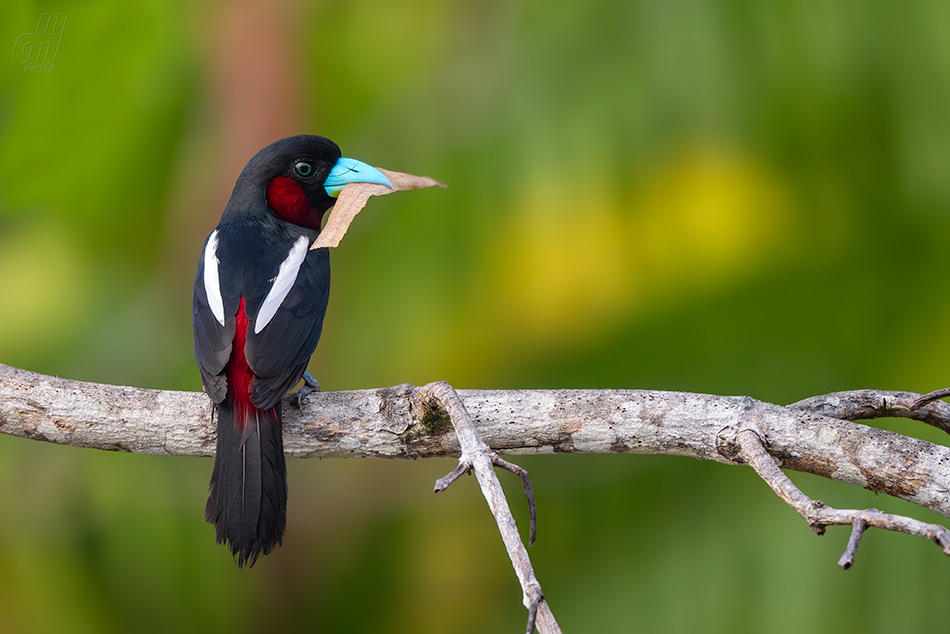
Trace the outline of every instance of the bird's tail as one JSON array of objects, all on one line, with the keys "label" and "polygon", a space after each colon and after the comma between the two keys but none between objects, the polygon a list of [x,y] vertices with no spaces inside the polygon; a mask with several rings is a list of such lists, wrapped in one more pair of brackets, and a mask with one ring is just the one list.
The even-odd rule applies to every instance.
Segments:
[{"label": "bird's tail", "polygon": [[260,555],[269,553],[281,542],[286,523],[287,488],[285,459],[283,453],[280,403],[270,410],[251,408],[242,434],[235,425],[235,407],[229,396],[216,407],[218,418],[217,449],[205,514],[206,520],[215,526],[217,542],[228,546],[235,558],[239,567],[252,566]]}]

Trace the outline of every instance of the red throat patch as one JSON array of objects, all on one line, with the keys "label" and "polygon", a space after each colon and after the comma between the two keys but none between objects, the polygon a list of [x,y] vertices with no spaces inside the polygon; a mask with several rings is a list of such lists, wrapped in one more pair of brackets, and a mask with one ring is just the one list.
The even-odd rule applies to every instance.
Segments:
[{"label": "red throat patch", "polygon": [[316,210],[300,185],[291,178],[281,176],[271,179],[268,183],[266,191],[267,204],[275,215],[284,220],[294,224],[319,231],[321,227],[323,213]]}]

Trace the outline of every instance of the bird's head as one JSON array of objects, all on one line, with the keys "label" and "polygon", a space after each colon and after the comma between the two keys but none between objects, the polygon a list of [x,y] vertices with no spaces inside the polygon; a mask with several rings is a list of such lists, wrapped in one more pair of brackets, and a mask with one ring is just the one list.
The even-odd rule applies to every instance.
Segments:
[{"label": "bird's head", "polygon": [[337,197],[346,184],[360,182],[375,183],[393,187],[388,178],[378,170],[362,162],[342,157],[339,147],[333,142],[323,137],[311,135],[299,135],[281,139],[264,148],[251,159],[243,171],[235,188],[236,194],[241,184],[263,186],[266,204],[270,212],[284,221],[319,231],[324,213],[333,206]]}]

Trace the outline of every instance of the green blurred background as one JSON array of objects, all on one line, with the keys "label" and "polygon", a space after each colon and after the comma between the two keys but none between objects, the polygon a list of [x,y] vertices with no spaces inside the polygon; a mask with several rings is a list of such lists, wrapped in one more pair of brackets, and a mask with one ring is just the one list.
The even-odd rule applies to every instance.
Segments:
[{"label": "green blurred background", "polygon": [[[323,339],[310,367],[327,391],[445,380],[464,388],[629,387],[749,395],[779,404],[830,391],[867,387],[927,391],[950,384],[947,236],[950,218],[950,2],[513,0],[373,2],[246,1],[38,2],[7,0],[0,8],[0,184],[0,363],[76,379],[169,389],[201,389],[191,350],[190,295],[199,246],[216,223],[238,171],[257,149],[282,136],[309,131],[335,139],[346,154],[379,166],[437,177],[450,188],[374,199],[333,255],[333,291]],[[524,631],[520,591],[475,481],[465,479],[437,498],[430,488],[454,461],[291,461],[288,527],[283,546],[251,570],[238,570],[202,517],[211,460],[102,453],[0,436],[0,632],[277,631],[464,633]],[[530,471],[539,502],[539,540],[529,552],[561,627],[572,632],[745,632],[938,631],[950,624],[950,562],[927,540],[871,531],[848,573],[835,566],[849,533],[842,527],[819,539],[747,469],[665,457],[563,455],[515,459]],[[41,13],[69,14],[53,69],[32,73],[9,53],[21,34],[35,32]],[[794,476],[809,494],[841,507],[871,507],[947,521],[906,503],[811,477]],[[943,443],[945,438],[906,421],[888,421],[888,427]],[[503,476],[522,528],[527,515],[516,480]]]}]

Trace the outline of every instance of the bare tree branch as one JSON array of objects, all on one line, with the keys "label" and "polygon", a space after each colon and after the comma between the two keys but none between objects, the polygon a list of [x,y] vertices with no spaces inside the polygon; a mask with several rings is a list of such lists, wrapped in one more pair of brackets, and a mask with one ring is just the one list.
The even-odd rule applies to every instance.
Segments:
[{"label": "bare tree branch", "polygon": [[[495,454],[614,453],[677,455],[738,465],[747,464],[820,535],[830,525],[852,525],[852,535],[838,565],[850,568],[865,529],[873,527],[927,537],[950,555],[950,532],[945,527],[874,510],[837,510],[807,496],[783,473],[782,468],[811,473],[898,497],[950,517],[950,448],[850,421],[891,415],[912,418],[950,431],[950,405],[933,400],[949,392],[942,391],[921,397],[915,393],[863,390],[817,396],[783,407],[749,398],[641,390],[456,390],[442,382],[419,388],[407,385],[371,390],[306,394],[299,405],[289,395],[285,403],[284,440],[286,453],[293,457],[366,457],[411,459],[440,456],[460,456],[459,466],[435,485],[442,491],[463,473],[473,469],[496,520],[522,588],[531,630],[560,631],[544,598],[492,467],[501,466],[521,476],[531,511],[531,541],[536,523],[528,474]],[[0,432],[62,444],[141,453],[211,456],[215,448],[209,399],[199,393],[152,390],[69,381],[0,365]]]},{"label": "bare tree branch", "polygon": [[435,491],[441,492],[464,472],[473,470],[498,526],[503,541],[523,591],[523,602],[529,613],[527,634],[532,634],[536,627],[541,634],[559,634],[560,630],[549,607],[545,601],[541,587],[536,577],[527,552],[522,542],[502,488],[494,472],[493,466],[499,466],[517,473],[522,479],[531,509],[531,542],[534,541],[536,515],[531,487],[526,471],[502,460],[480,439],[470,416],[457,392],[445,382],[427,384],[418,392],[416,400],[417,406],[427,412],[435,411],[437,416],[446,414],[454,427],[461,449],[459,464],[449,475],[438,482]]},{"label": "bare tree branch", "polygon": [[803,517],[817,534],[823,534],[828,525],[853,525],[852,535],[845,552],[839,561],[839,566],[846,569],[852,565],[855,553],[865,529],[871,526],[927,538],[943,548],[945,554],[950,556],[950,531],[942,526],[922,522],[912,518],[882,513],[876,509],[856,510],[838,510],[808,497],[786,476],[766,450],[764,442],[756,428],[751,424],[739,431],[738,438],[741,456],[772,489],[780,497]]},{"label": "bare tree branch", "polygon": [[[458,390],[482,440],[493,450],[506,455],[584,452],[676,455],[741,465],[736,434],[753,415],[772,455],[787,469],[811,473],[898,497],[950,517],[950,448],[821,414],[827,408],[799,403],[784,408],[750,398],[642,390]],[[214,437],[209,400],[202,393],[153,390],[70,381],[0,365],[0,432],[62,444],[139,453],[208,456],[214,454]],[[436,418],[424,421],[410,403],[419,388],[406,385],[380,389],[307,394],[299,411],[288,395],[285,405],[285,450],[290,457],[366,457],[408,459],[460,455],[460,446],[449,421]],[[852,407],[854,403],[891,400],[892,392],[867,390],[832,395],[839,406],[835,413],[870,410]],[[928,422],[950,428],[950,406],[944,403],[926,404]]]}]

